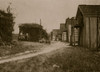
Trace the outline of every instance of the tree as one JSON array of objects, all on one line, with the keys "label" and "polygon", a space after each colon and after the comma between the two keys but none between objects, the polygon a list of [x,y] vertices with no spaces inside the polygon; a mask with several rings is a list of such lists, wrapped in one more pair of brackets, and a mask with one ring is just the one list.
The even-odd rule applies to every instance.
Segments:
[{"label": "tree", "polygon": [[7,13],[4,11],[0,11],[1,16],[0,17],[0,35],[3,42],[11,42],[12,40],[12,32],[14,29],[13,30],[14,22],[14,18],[12,13]]},{"label": "tree", "polygon": [[[34,23],[23,23],[25,24],[21,24],[19,27],[19,32],[20,30],[19,35],[19,40],[26,40],[28,38],[29,41],[38,41],[43,38],[48,39],[48,35],[46,31],[46,30],[43,29],[41,25]],[[21,34],[22,34],[22,35],[21,36]],[[27,38],[27,36],[28,36],[28,37]]]}]

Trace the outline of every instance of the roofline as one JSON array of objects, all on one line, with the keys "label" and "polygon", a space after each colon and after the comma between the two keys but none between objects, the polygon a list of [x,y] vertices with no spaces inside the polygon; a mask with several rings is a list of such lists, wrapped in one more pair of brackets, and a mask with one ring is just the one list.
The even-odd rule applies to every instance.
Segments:
[{"label": "roofline", "polygon": [[84,14],[81,8],[80,9],[80,5],[79,4],[79,9],[82,14],[83,16]]},{"label": "roofline", "polygon": [[84,15],[81,8],[79,7],[82,5],[79,5],[77,9],[76,19],[77,19],[78,13],[79,9],[81,13],[83,15]]},{"label": "roofline", "polygon": [[60,23],[60,25],[64,25],[66,23]]},{"label": "roofline", "polygon": [[100,17],[100,14],[96,15],[97,14],[92,15],[92,13],[84,13],[81,8],[81,6],[100,6],[100,5],[88,5],[84,4],[82,5],[78,5],[77,14],[76,15],[76,20],[77,18],[79,9],[81,13],[83,16],[91,16],[95,17],[99,15]]}]

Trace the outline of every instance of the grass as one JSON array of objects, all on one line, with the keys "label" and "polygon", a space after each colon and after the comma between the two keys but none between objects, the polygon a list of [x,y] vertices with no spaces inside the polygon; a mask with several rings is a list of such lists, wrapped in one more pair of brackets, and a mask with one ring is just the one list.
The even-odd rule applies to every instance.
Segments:
[{"label": "grass", "polygon": [[[0,46],[0,57],[11,55],[12,55],[23,52],[27,51],[31,51],[36,52],[40,50],[41,50],[41,48],[45,45],[43,44],[31,42],[20,42],[18,41],[15,45],[5,46]],[[31,43],[31,44],[30,45],[30,43]],[[28,44],[29,44],[29,45],[28,46]]]},{"label": "grass", "polygon": [[99,72],[100,70],[100,57],[99,53],[95,53],[86,49],[84,49],[80,47],[72,47],[70,48],[66,48],[59,50],[57,50],[51,53],[40,55],[29,59],[13,62],[5,63],[0,65],[0,72]]}]

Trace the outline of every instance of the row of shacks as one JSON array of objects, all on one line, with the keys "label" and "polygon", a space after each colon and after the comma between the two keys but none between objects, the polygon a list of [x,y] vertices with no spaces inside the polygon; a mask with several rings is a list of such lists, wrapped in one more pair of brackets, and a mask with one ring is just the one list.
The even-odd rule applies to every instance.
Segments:
[{"label": "row of shacks", "polygon": [[61,41],[71,42],[69,43],[72,45],[78,45],[92,49],[98,50],[100,47],[100,5],[79,5],[77,11],[76,17],[68,18],[67,18],[65,23],[62,25],[61,23],[60,28],[61,29],[55,31],[59,34],[55,34],[54,31],[56,30],[53,30],[51,34],[52,34],[52,40],[55,40],[55,36],[57,41],[58,38],[59,40],[59,37]]},{"label": "row of shacks", "polygon": [[48,39],[48,35],[46,31],[46,30],[43,29],[43,26],[39,25],[41,24],[31,23],[25,23],[20,25],[19,26],[19,34],[18,39],[21,40],[28,41],[32,41],[37,42],[43,38],[46,39]]}]

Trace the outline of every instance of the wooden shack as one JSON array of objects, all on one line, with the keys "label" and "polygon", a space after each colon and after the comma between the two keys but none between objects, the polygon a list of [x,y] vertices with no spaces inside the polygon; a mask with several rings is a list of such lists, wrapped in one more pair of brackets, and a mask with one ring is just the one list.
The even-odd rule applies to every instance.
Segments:
[{"label": "wooden shack", "polygon": [[100,5],[79,5],[78,8],[76,18],[80,27],[79,38],[79,44],[84,47],[87,47],[94,50],[95,48],[96,50],[100,48]]},{"label": "wooden shack", "polygon": [[67,40],[67,30],[65,24],[66,23],[61,23],[60,25],[61,37],[61,41],[62,41],[66,42]]},{"label": "wooden shack", "polygon": [[75,17],[72,17],[71,20],[71,40],[70,45],[75,45],[73,46],[78,45],[79,41],[79,27],[77,25],[77,21]]},{"label": "wooden shack", "polygon": [[54,41],[60,41],[61,39],[61,34],[60,29],[53,29],[51,33],[51,40]]},{"label": "wooden shack", "polygon": [[66,34],[67,38],[67,42],[71,42],[71,19],[69,18],[67,18],[65,24],[65,25],[67,32],[67,36]]}]

